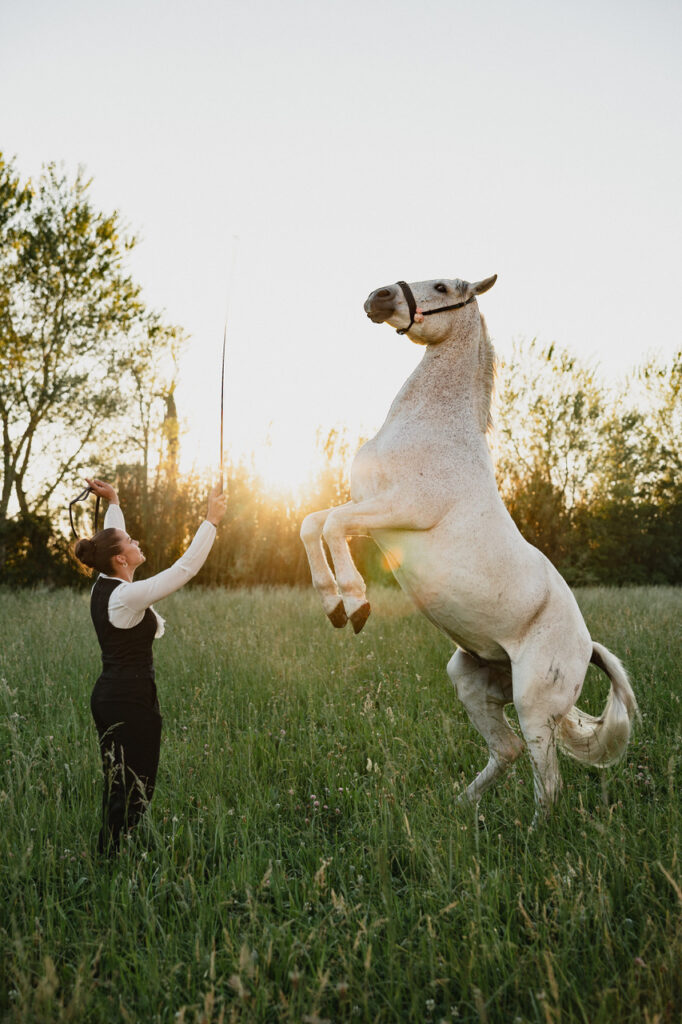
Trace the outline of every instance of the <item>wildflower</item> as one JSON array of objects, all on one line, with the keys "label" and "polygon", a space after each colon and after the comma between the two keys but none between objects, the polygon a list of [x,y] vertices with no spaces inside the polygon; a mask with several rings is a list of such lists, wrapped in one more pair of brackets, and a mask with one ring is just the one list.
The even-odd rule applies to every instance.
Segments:
[{"label": "wildflower", "polygon": [[435,1000],[431,999],[427,999],[425,1004],[428,1014],[432,1013],[435,1007]]}]

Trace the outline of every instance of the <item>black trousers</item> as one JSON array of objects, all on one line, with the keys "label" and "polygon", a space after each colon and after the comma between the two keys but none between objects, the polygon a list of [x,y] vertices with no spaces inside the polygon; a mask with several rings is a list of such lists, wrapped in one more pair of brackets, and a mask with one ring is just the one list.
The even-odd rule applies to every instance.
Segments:
[{"label": "black trousers", "polygon": [[91,699],[91,708],[98,734],[104,775],[104,786],[102,808],[102,827],[99,835],[98,848],[101,853],[112,854],[119,848],[121,833],[131,829],[145,811],[152,797],[158,769],[162,721],[154,683],[150,681],[129,685],[117,685],[100,679],[95,686]]}]

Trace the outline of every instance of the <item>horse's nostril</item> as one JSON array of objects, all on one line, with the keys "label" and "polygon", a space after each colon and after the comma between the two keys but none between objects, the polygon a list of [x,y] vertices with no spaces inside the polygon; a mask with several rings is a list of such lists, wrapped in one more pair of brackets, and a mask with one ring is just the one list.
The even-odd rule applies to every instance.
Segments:
[{"label": "horse's nostril", "polygon": [[390,290],[386,288],[382,288],[375,293],[376,298],[388,298],[391,294]]}]

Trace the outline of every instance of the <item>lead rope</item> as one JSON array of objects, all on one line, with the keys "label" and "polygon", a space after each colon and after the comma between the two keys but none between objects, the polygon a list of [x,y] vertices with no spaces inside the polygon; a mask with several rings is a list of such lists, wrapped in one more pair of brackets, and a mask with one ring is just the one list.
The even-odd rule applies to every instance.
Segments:
[{"label": "lead rope", "polygon": [[[75,498],[70,502],[68,507],[70,523],[74,537],[78,537],[74,524],[72,510],[73,505],[82,500],[86,500],[90,493],[94,493],[90,487],[88,486]],[[100,495],[96,496],[94,523],[94,533],[98,533],[98,523],[100,503]]]}]

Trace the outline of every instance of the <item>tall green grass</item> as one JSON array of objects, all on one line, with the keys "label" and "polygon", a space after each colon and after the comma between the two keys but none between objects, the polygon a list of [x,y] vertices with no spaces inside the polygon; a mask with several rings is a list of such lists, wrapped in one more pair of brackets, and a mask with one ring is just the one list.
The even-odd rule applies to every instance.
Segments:
[{"label": "tall green grass", "polygon": [[[531,768],[524,757],[476,810],[455,808],[456,794],[486,762],[483,741],[469,724],[444,672],[452,648],[396,591],[374,591],[372,617],[361,636],[331,629],[311,591],[186,591],[163,603],[168,632],[154,647],[164,728],[158,785],[148,819],[112,864],[95,857],[100,791],[99,757],[88,702],[100,659],[88,614],[88,595],[66,592],[0,593],[0,878],[0,1018],[7,1022],[393,1021],[582,1022],[589,1024],[678,1021],[682,1006],[682,872],[679,860],[682,667],[680,663],[681,592],[670,589],[592,590],[578,593],[592,634],[626,661],[644,715],[622,764],[601,774],[563,758],[564,795],[548,823],[534,831]],[[581,705],[599,711],[608,691],[603,677],[591,668]]]}]

